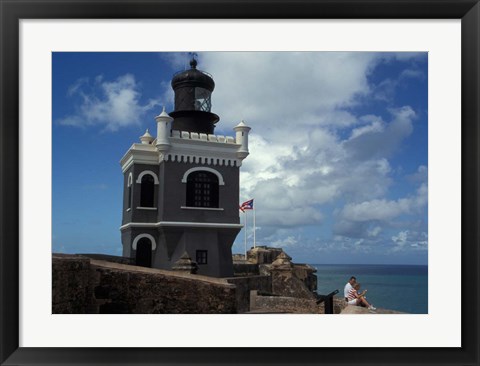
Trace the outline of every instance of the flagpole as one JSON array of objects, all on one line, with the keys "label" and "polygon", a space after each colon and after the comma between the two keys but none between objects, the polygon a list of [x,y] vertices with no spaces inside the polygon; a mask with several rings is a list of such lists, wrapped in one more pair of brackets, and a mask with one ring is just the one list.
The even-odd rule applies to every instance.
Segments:
[{"label": "flagpole", "polygon": [[256,247],[256,201],[253,209],[253,212],[254,216],[253,221],[254,230],[253,233],[254,245],[253,245],[255,249]]},{"label": "flagpole", "polygon": [[245,233],[244,237],[245,261],[247,258],[247,210],[244,210],[244,228],[245,230],[244,235]]}]

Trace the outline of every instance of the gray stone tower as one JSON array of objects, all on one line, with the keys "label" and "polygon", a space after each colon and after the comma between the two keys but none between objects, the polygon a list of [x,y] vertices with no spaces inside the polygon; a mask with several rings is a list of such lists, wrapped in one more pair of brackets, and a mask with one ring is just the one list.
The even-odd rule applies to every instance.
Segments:
[{"label": "gray stone tower", "polygon": [[150,136],[148,129],[139,142],[132,145],[120,161],[124,177],[123,210],[121,231],[123,256],[132,258],[137,265],[156,268],[171,269],[185,252],[198,266],[198,274],[219,277],[233,276],[233,271],[231,247],[241,227],[239,219],[239,171],[242,161],[248,154],[248,136],[250,129],[242,120],[235,128],[235,137],[215,135],[213,130],[220,117],[211,112],[211,97],[215,84],[210,75],[197,69],[197,60],[191,59],[190,69],[173,75],[172,85],[175,95],[175,110],[168,115],[164,110],[155,118],[157,123],[157,137]]}]

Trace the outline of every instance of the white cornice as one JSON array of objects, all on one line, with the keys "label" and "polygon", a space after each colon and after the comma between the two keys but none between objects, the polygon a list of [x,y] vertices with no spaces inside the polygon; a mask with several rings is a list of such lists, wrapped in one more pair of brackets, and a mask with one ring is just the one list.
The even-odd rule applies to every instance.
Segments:
[{"label": "white cornice", "polygon": [[196,207],[184,206],[179,207],[182,209],[191,210],[196,210],[213,211],[224,211],[224,209],[223,208],[219,208],[203,207]]},{"label": "white cornice", "polygon": [[177,162],[182,163],[188,163],[209,165],[230,166],[240,167],[242,160],[240,159],[236,159],[217,155],[212,157],[195,155],[193,154],[184,154],[180,153],[174,154],[168,153],[161,160]]},{"label": "white cornice", "polygon": [[199,164],[214,165],[241,166],[242,160],[238,158],[237,152],[242,146],[234,143],[225,143],[192,139],[170,137],[171,149],[164,155],[164,160],[168,161],[187,162]]},{"label": "white cornice", "polygon": [[230,142],[219,142],[216,136],[212,135],[217,139],[217,141],[177,137],[169,137],[170,149],[166,152],[160,152],[154,144],[133,144],[121,160],[122,172],[126,172],[132,164],[136,164],[157,165],[163,161],[189,162],[197,164],[235,166],[240,168],[243,158],[239,157],[238,152],[241,149],[242,145],[236,143],[229,139]]},{"label": "white cornice", "polygon": [[197,140],[191,140],[174,138],[170,138],[171,143],[171,148],[168,153],[171,154],[181,154],[211,157],[215,157],[236,158],[236,153],[241,147],[241,145],[205,141]]},{"label": "white cornice", "polygon": [[124,174],[133,163],[140,164],[154,165],[158,165],[159,161],[159,153],[155,146],[143,144],[133,144],[130,148],[122,158],[120,162],[122,169],[122,171]]},{"label": "white cornice", "polygon": [[208,223],[188,222],[166,221],[162,221],[155,223],[150,223],[132,222],[121,226],[119,230],[125,230],[131,227],[146,228],[172,227],[187,227],[210,228],[232,228],[239,229],[244,228],[242,224],[217,223]]}]

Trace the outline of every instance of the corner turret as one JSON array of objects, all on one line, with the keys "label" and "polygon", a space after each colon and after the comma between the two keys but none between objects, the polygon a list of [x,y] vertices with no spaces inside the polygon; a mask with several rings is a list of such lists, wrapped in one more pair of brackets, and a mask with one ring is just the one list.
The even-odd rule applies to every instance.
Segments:
[{"label": "corner turret", "polygon": [[251,129],[250,127],[246,125],[244,121],[242,120],[238,125],[233,128],[236,133],[236,144],[240,144],[241,146],[237,152],[237,157],[241,159],[242,159],[246,158],[249,154],[248,143],[248,138],[249,132]]},{"label": "corner turret", "polygon": [[169,137],[171,132],[171,123],[173,120],[173,118],[167,114],[164,106],[161,114],[155,117],[157,124],[157,138],[156,147],[161,152],[169,151],[170,147]]}]

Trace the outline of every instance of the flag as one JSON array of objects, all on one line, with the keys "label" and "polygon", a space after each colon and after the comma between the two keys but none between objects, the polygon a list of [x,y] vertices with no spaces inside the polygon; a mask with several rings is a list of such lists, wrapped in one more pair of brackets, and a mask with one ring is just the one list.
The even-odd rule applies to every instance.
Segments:
[{"label": "flag", "polygon": [[253,199],[246,201],[239,206],[239,209],[243,212],[245,212],[245,210],[253,210],[253,203],[254,199]]}]

